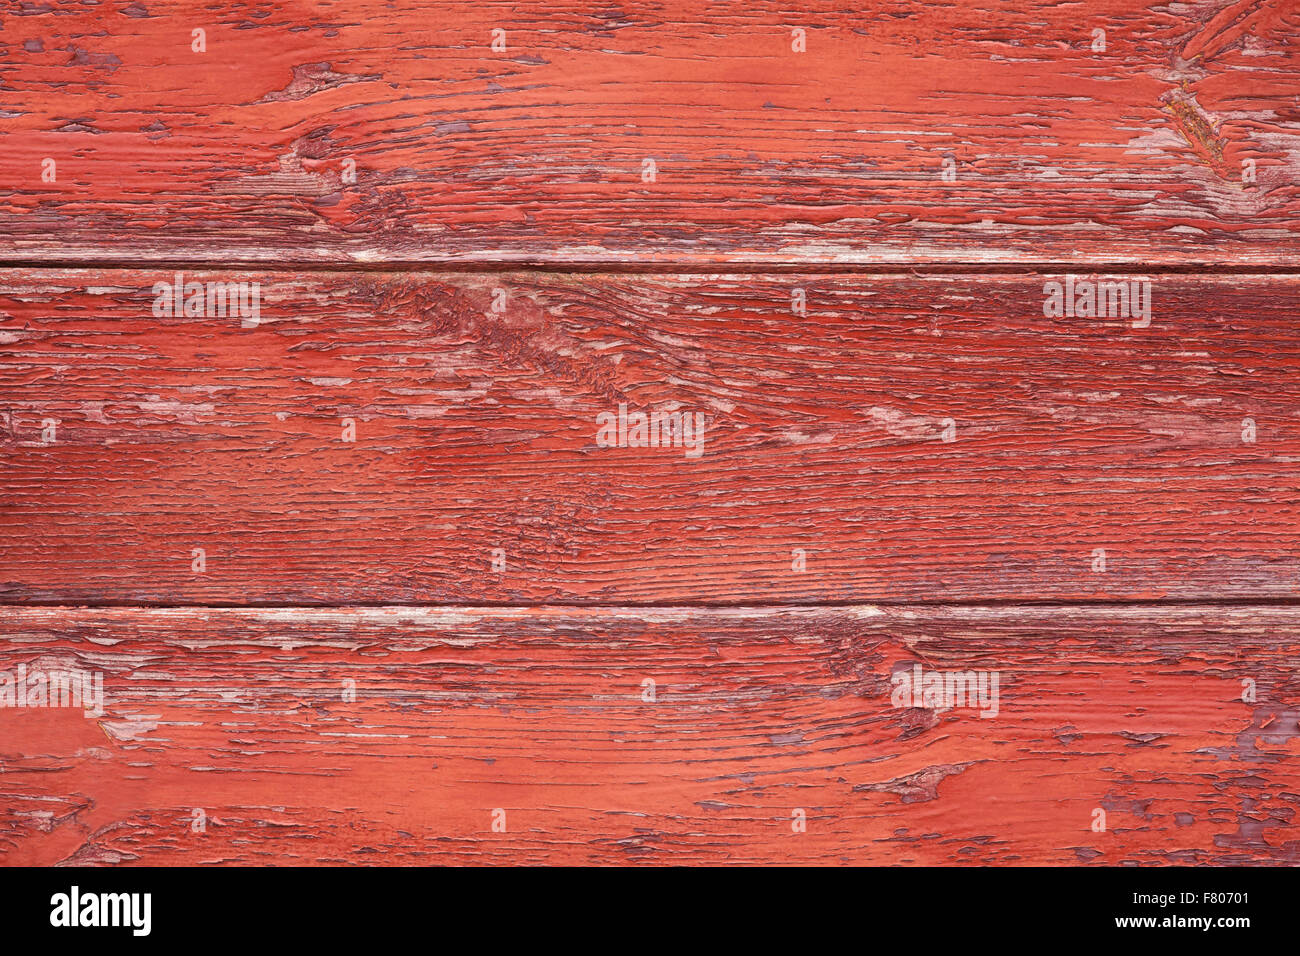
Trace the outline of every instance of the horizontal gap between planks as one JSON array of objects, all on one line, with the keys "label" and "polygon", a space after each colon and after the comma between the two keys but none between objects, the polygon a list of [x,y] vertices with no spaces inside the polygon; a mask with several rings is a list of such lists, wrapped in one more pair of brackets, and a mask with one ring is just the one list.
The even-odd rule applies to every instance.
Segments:
[{"label": "horizontal gap between planks", "polygon": [[1157,275],[1219,275],[1300,276],[1300,265],[1164,263],[1160,264],[1125,261],[1028,261],[1012,263],[957,261],[938,263],[842,263],[821,261],[723,262],[557,262],[544,260],[439,262],[396,260],[372,263],[346,262],[300,262],[289,259],[253,260],[83,259],[46,259],[39,261],[0,259],[0,269],[35,272],[61,270],[106,271],[110,270],[274,271],[313,273],[383,273],[458,274],[527,272],[592,275],[624,275],[798,274],[802,275],[855,274],[878,276],[949,274],[1008,275],[1027,273],[1091,272],[1139,273]]},{"label": "horizontal gap between planks", "polygon": [[107,600],[93,603],[72,603],[58,600],[0,604],[0,621],[8,612],[31,610],[65,610],[69,611],[114,609],[165,610],[201,610],[312,611],[362,609],[465,612],[510,610],[587,612],[592,611],[710,611],[849,610],[867,608],[950,608],[1115,609],[1148,609],[1253,607],[1263,609],[1300,607],[1300,596],[1293,598],[1235,597],[1216,598],[1210,597],[1145,600],[1118,599],[1038,600],[980,598],[804,602],[787,600],[771,603],[708,601],[568,603],[543,601],[530,603],[478,601],[470,603],[393,603],[382,601],[348,601],[339,603],[231,602],[192,602],[180,603]]}]

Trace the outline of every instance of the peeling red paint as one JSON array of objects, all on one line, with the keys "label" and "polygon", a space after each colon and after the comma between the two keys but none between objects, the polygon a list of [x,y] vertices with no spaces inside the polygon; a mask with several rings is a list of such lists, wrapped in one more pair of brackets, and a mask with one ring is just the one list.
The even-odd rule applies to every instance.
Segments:
[{"label": "peeling red paint", "polygon": [[[1254,676],[1265,708],[1296,699],[1297,610],[1253,607],[1055,608],[655,609],[15,609],[7,614],[2,669],[29,655],[69,656],[106,673],[106,720],[139,724],[132,736],[105,735],[80,712],[0,710],[6,863],[268,863],[419,862],[682,863],[808,862],[1053,864],[1294,863],[1299,735],[1293,705],[1282,726],[1243,748],[1258,707],[1240,701],[1242,677]],[[990,722],[963,708],[933,711],[933,725],[913,735],[908,711],[891,708],[889,672],[921,654],[937,668],[998,668],[1005,678],[999,718]],[[490,829],[495,808],[506,810],[506,832]],[[355,681],[356,701],[341,700],[343,679]],[[642,680],[657,681],[656,700],[643,700]],[[204,833],[190,828],[196,807],[207,815]],[[1104,833],[1090,828],[1098,808],[1107,813]],[[804,811],[806,831],[792,827],[795,809]]]},{"label": "peeling red paint", "polygon": [[[0,256],[10,261],[407,262],[603,264],[1049,262],[1296,265],[1300,224],[1297,172],[1300,9],[1281,0],[1148,5],[1118,0],[1066,6],[1049,0],[935,6],[910,0],[859,10],[819,1],[792,13],[767,6],[625,5],[617,20],[585,7],[354,3],[343,23],[305,4],[281,4],[261,17],[242,8],[153,0],[139,17],[63,0],[6,19],[0,93]],[[57,183],[40,179],[46,156],[59,162]],[[1256,181],[1243,182],[1239,159],[1256,159]],[[206,52],[193,52],[190,33],[206,29]],[[794,27],[805,30],[807,53],[794,52]],[[505,52],[491,50],[493,29],[505,30]],[[640,179],[647,158],[657,163],[655,182]],[[344,180],[346,161],[356,162],[356,183]]]},{"label": "peeling red paint", "polygon": [[[1297,649],[1300,306],[1300,8],[1286,0],[917,3],[752,5],[350,4],[343,18],[315,4],[93,3],[59,0],[0,13],[0,865],[478,863],[1297,865]],[[1088,299],[1100,278],[1124,312],[1096,313]],[[187,278],[222,305],[187,312]]]}]

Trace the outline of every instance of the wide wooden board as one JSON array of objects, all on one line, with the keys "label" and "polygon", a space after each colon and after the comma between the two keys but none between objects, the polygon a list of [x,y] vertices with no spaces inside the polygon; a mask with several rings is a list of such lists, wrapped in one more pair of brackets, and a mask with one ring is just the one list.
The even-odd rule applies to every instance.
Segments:
[{"label": "wide wooden board", "polygon": [[[1151,321],[1043,316],[1045,276],[539,275],[188,274],[187,280],[257,282],[259,319],[154,316],[152,286],[171,272],[57,271],[0,273],[0,595],[10,603],[277,604],[672,603],[1295,598],[1299,581],[1300,281],[1289,277],[1151,276]],[[675,410],[705,422],[702,444],[620,448],[601,422],[628,413]],[[792,312],[794,290],[803,290],[807,314]]]},{"label": "wide wooden board", "polygon": [[[102,715],[69,708],[0,708],[0,861],[11,864],[458,863],[1294,864],[1300,860],[1294,822],[1300,785],[1295,671],[1300,611],[1292,608],[839,608],[835,609],[127,609],[3,608],[0,615],[0,672],[93,673],[103,677]],[[896,678],[920,666],[925,674],[974,671],[1000,677],[996,708],[894,700]]]},{"label": "wide wooden board", "polygon": [[648,263],[1156,263],[1300,265],[1300,8],[1288,0],[1207,0],[1161,5],[1126,0],[933,3],[905,0],[856,7],[835,3],[633,3],[294,2],[246,5],[170,0],[102,3],[44,0],[13,5],[0,20],[0,260],[25,263],[260,262],[643,264]]}]

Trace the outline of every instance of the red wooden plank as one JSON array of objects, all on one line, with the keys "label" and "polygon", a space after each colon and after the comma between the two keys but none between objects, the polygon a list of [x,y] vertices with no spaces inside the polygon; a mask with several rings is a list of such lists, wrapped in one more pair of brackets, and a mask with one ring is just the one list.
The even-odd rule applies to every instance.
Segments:
[{"label": "red wooden plank", "polygon": [[[1044,276],[369,276],[306,274],[190,275],[190,279],[257,282],[261,304],[255,327],[232,317],[154,317],[152,285],[170,272],[47,272],[0,276],[0,489],[0,593],[11,603],[94,603],[859,602],[871,600],[1292,598],[1300,575],[1295,545],[1300,496],[1296,483],[1300,282],[1294,278],[1165,276],[1154,280],[1152,319],[1044,318]],[[700,447],[602,447],[602,420],[624,405],[630,413],[676,410],[705,416]],[[790,314],[794,288],[805,290],[807,315]],[[494,289],[504,289],[504,313],[493,313]]]},{"label": "red wooden plank", "polygon": [[1107,0],[1082,5],[1036,0],[939,5],[906,0],[866,8],[819,1],[792,11],[775,4],[624,3],[609,9],[570,4],[387,3],[240,5],[154,0],[126,5],[47,0],[17,5],[4,15],[0,62],[0,257],[13,261],[363,262],[748,263],[1016,262],[1298,264],[1300,11],[1290,0],[1205,0],[1169,5]]},{"label": "red wooden plank", "polygon": [[[0,861],[7,863],[568,863],[1185,864],[1296,863],[1297,726],[1295,661],[1300,610],[1256,607],[878,609],[837,609],[166,609],[3,609],[0,672],[102,674],[104,714],[89,718],[76,708],[0,707]],[[892,699],[916,665],[926,674],[984,672],[986,696],[975,701]],[[999,675],[996,716],[988,714],[993,674]],[[496,809],[504,811],[504,832],[492,829]]]}]

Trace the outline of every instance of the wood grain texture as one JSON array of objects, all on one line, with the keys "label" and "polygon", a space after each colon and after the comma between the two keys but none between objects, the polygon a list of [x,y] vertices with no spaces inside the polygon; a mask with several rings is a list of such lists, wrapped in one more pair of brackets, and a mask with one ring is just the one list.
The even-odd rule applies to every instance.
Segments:
[{"label": "wood grain texture", "polygon": [[[0,275],[0,594],[11,603],[778,603],[965,600],[1294,598],[1300,574],[1296,545],[1300,411],[1300,279],[1240,276],[1157,278],[1150,328],[1117,319],[1044,318],[1042,276],[650,276],[238,274],[263,290],[259,325],[244,329],[237,318],[153,317],[151,285],[170,272],[46,271]],[[700,458],[677,448],[600,447],[597,420],[617,408],[699,410],[707,423]],[[790,315],[791,288],[806,289],[808,316]],[[505,313],[492,313],[493,288],[506,290]],[[204,572],[195,574],[191,550],[205,550]],[[493,571],[494,548],[505,551],[505,571]],[[344,420],[355,422],[356,443],[344,442]]]},{"label": "wood grain texture", "polygon": [[[966,262],[1287,264],[1300,263],[1300,11],[1291,0],[1205,0],[1159,6],[1134,0],[978,2],[944,5],[898,0],[845,10],[843,4],[631,2],[602,8],[569,3],[311,2],[241,5],[154,0],[127,3],[41,0],[9,7],[0,33],[0,257],[11,262],[181,260],[189,262],[843,263]],[[794,52],[793,28],[805,30],[807,52]],[[504,51],[491,50],[493,29],[504,29]],[[194,29],[205,29],[205,51],[193,50]],[[656,162],[654,182],[642,181],[645,160]],[[46,159],[55,161],[55,181],[42,179]]]},{"label": "wood grain texture", "polygon": [[[1300,611],[1300,6],[1292,0],[883,3],[534,3],[122,0],[32,0],[0,10],[0,865],[574,863],[584,864],[1299,865]],[[1103,280],[1149,289],[1150,316],[1050,312],[1050,283]],[[183,281],[255,286],[257,313],[158,311],[156,284]],[[608,440],[602,416],[698,413],[703,431],[660,448]],[[103,710],[29,697],[50,675],[103,682]],[[899,699],[899,680],[924,673],[984,688],[981,699]]]},{"label": "wood grain texture", "polygon": [[[4,608],[0,670],[28,667],[102,672],[106,707],[98,719],[67,709],[0,709],[0,859],[7,863],[567,863],[1186,864],[1297,863],[1295,821],[1300,791],[1295,670],[1300,610],[1271,608],[861,608],[833,609],[132,609]],[[933,671],[987,669],[1001,673],[1000,712],[991,720],[968,708],[892,707],[892,672],[918,664]],[[1256,681],[1257,702],[1242,703],[1242,680]],[[194,809],[204,810],[207,832],[193,832]],[[806,812],[806,833],[791,828],[796,808]],[[490,827],[495,809],[505,810],[505,833]],[[1097,809],[1105,811],[1106,832],[1091,829]],[[341,700],[346,680],[355,683],[356,700]],[[655,680],[655,700],[644,700],[644,680]]]}]

